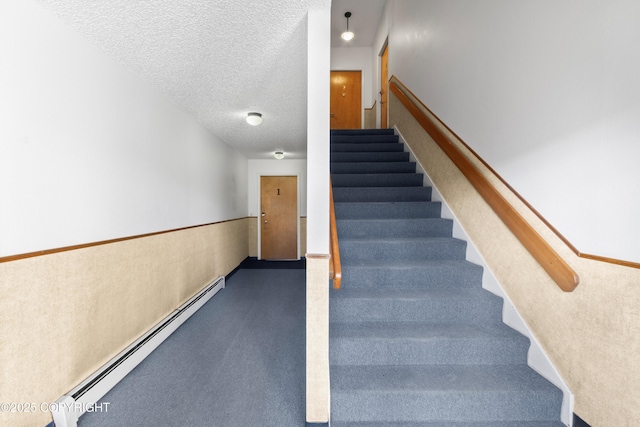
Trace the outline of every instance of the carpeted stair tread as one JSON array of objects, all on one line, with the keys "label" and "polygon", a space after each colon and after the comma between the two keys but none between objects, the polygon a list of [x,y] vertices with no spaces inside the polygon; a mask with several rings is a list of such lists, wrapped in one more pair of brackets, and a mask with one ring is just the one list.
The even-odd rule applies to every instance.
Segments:
[{"label": "carpeted stair tread", "polygon": [[[422,298],[430,300],[457,298],[467,298],[472,300],[479,299],[495,299],[502,303],[501,299],[493,294],[481,288],[457,289],[425,289],[421,288],[415,289],[405,289],[381,288],[369,290],[365,290],[356,288],[344,288],[337,292],[331,292],[331,298],[338,300],[354,298],[387,299],[409,299]],[[496,320],[500,322],[501,318]]]},{"label": "carpeted stair tread", "polygon": [[332,152],[403,152],[403,144],[395,143],[332,143],[330,146],[330,151]]},{"label": "carpeted stair tread", "polygon": [[348,266],[343,266],[342,278],[345,289],[364,289],[381,287],[392,288],[417,288],[421,289],[438,288],[465,288],[472,287],[480,289],[483,271],[482,267],[464,260],[396,260],[392,261],[370,260],[361,260],[359,261],[351,261]]},{"label": "carpeted stair tread", "polygon": [[379,187],[382,185],[389,187],[419,187],[423,185],[423,175],[416,173],[388,173],[386,174],[332,174],[332,181],[333,187]]},{"label": "carpeted stair tread", "polygon": [[331,163],[354,162],[405,162],[409,161],[410,156],[409,152],[398,151],[380,152],[331,152]]},{"label": "carpeted stair tread", "polygon": [[381,322],[396,321],[400,322],[457,323],[473,323],[480,322],[497,323],[501,322],[502,300],[494,295],[479,288],[433,288],[429,289],[411,288],[398,288],[380,289],[346,288],[340,290],[340,295],[330,294],[330,309],[331,322]]},{"label": "carpeted stair tread", "polygon": [[477,422],[447,422],[443,421],[429,422],[414,422],[410,421],[402,422],[372,422],[368,421],[364,422],[354,421],[332,421],[331,426],[334,427],[566,427],[563,423],[551,421],[499,421]]},{"label": "carpeted stair tread", "polygon": [[441,207],[441,203],[432,201],[412,201],[408,202],[335,202],[335,211],[337,219],[354,219],[359,218],[363,219],[386,218],[417,218],[440,217]]},{"label": "carpeted stair tread", "polygon": [[484,364],[526,364],[529,340],[515,331],[499,323],[485,325],[469,324],[406,322],[369,322],[347,323],[332,322],[330,326],[331,365],[353,364],[364,365]]},{"label": "carpeted stair tread", "polygon": [[418,186],[414,187],[337,187],[333,188],[334,203],[349,202],[394,202],[417,201],[431,201],[431,195],[432,191],[431,187]]},{"label": "carpeted stair tread", "polygon": [[449,219],[437,218],[413,218],[409,219],[346,219],[337,221],[337,227],[339,235],[342,239],[347,238],[374,238],[397,237],[403,238],[408,237],[450,237],[452,233],[453,221]]},{"label": "carpeted stair tread", "polygon": [[494,420],[553,421],[557,419],[561,403],[561,392],[526,365],[449,365],[393,366],[339,365],[331,367],[332,381],[332,419],[338,420],[415,421],[490,421]]},{"label": "carpeted stair tread", "polygon": [[432,365],[380,366],[356,365],[344,365],[336,366],[334,371],[342,375],[335,375],[333,381],[336,390],[362,389],[390,391],[405,390],[428,390],[440,393],[443,389],[465,391],[490,390],[509,391],[526,390],[559,391],[548,381],[535,373],[531,368],[523,364],[514,365]]},{"label": "carpeted stair tread", "polygon": [[413,238],[409,237],[399,238],[380,238],[359,237],[355,238],[343,238],[340,243],[341,261],[345,267],[350,261],[369,259],[379,260],[434,259],[464,259],[466,255],[466,241],[448,237],[425,237]]},{"label": "carpeted stair tread", "polygon": [[416,169],[416,165],[415,162],[341,162],[331,164],[331,174],[369,173],[415,173]]},{"label": "carpeted stair tread", "polygon": [[460,339],[479,339],[511,337],[528,344],[528,339],[502,323],[493,323],[484,325],[472,324],[437,323],[411,322],[333,322],[330,327],[332,339],[364,340],[375,339],[408,339],[423,340],[449,338]]}]

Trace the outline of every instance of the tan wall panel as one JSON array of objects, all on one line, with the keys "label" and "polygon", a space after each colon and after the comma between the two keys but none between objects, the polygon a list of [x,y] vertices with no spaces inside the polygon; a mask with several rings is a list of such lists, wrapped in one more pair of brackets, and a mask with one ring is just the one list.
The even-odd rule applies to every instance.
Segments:
[{"label": "tan wall panel", "polygon": [[306,253],[307,243],[306,245],[307,239],[307,218],[305,217],[300,217],[300,254],[304,256]]},{"label": "tan wall panel", "polygon": [[248,225],[248,241],[249,257],[258,257],[258,230],[257,217],[250,217]]},{"label": "tan wall panel", "polygon": [[375,129],[376,127],[377,107],[375,102],[371,108],[365,108],[364,113],[364,129]]},{"label": "tan wall panel", "polygon": [[[216,277],[227,274],[248,256],[248,217],[211,225],[5,263],[0,265],[0,402],[15,402],[51,403],[74,387]],[[37,411],[32,414],[16,414],[0,413],[0,425],[21,426],[45,425],[51,421],[50,413]]]},{"label": "tan wall panel", "polygon": [[329,256],[308,255],[306,261],[306,283],[307,291],[306,316],[306,421],[310,423],[325,423],[329,421],[329,333]]},{"label": "tan wall panel", "polygon": [[570,265],[580,276],[581,282],[573,293],[563,293],[506,227],[452,163],[393,95],[390,98],[391,126],[396,125],[445,199],[525,320],[575,395],[575,412],[593,426],[635,426],[640,418],[640,367],[639,359],[640,349],[640,270],[579,258],[493,175],[479,162],[474,162],[501,192]]}]

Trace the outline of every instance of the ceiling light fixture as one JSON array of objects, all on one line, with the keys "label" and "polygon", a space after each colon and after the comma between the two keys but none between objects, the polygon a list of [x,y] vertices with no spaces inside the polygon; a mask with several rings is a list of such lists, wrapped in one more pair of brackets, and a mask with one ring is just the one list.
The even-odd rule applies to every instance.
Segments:
[{"label": "ceiling light fixture", "polygon": [[347,27],[346,31],[341,34],[341,38],[345,40],[345,41],[349,41],[353,39],[354,37],[354,33],[349,30],[349,19],[351,16],[351,12],[346,12],[344,16],[347,18]]},{"label": "ceiling light fixture", "polygon": [[248,123],[253,126],[256,126],[261,124],[263,120],[262,118],[262,114],[257,112],[249,112],[247,115],[246,119],[247,123]]},{"label": "ceiling light fixture", "polygon": [[284,158],[284,152],[282,151],[276,151],[274,154],[274,158],[278,160],[280,160]]}]

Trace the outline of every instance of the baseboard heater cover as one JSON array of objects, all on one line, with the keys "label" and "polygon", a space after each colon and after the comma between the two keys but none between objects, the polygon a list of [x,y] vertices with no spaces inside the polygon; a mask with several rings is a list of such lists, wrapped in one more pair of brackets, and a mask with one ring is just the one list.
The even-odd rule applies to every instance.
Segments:
[{"label": "baseboard heater cover", "polygon": [[59,398],[51,407],[54,425],[58,427],[77,427],[78,418],[95,404],[110,390],[154,350],[180,326],[220,290],[225,287],[225,278],[222,275],[178,308],[104,365],[88,378],[66,394]]}]

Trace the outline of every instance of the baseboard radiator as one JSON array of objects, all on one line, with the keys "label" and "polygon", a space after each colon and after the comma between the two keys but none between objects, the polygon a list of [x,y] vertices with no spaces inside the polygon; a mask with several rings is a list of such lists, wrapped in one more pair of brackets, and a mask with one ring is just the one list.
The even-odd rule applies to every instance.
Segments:
[{"label": "baseboard radiator", "polygon": [[153,351],[181,325],[221,289],[225,287],[225,278],[220,276],[201,291],[170,314],[102,367],[79,385],[57,400],[52,406],[53,421],[56,427],[76,427],[79,417],[95,404],[110,390]]}]

